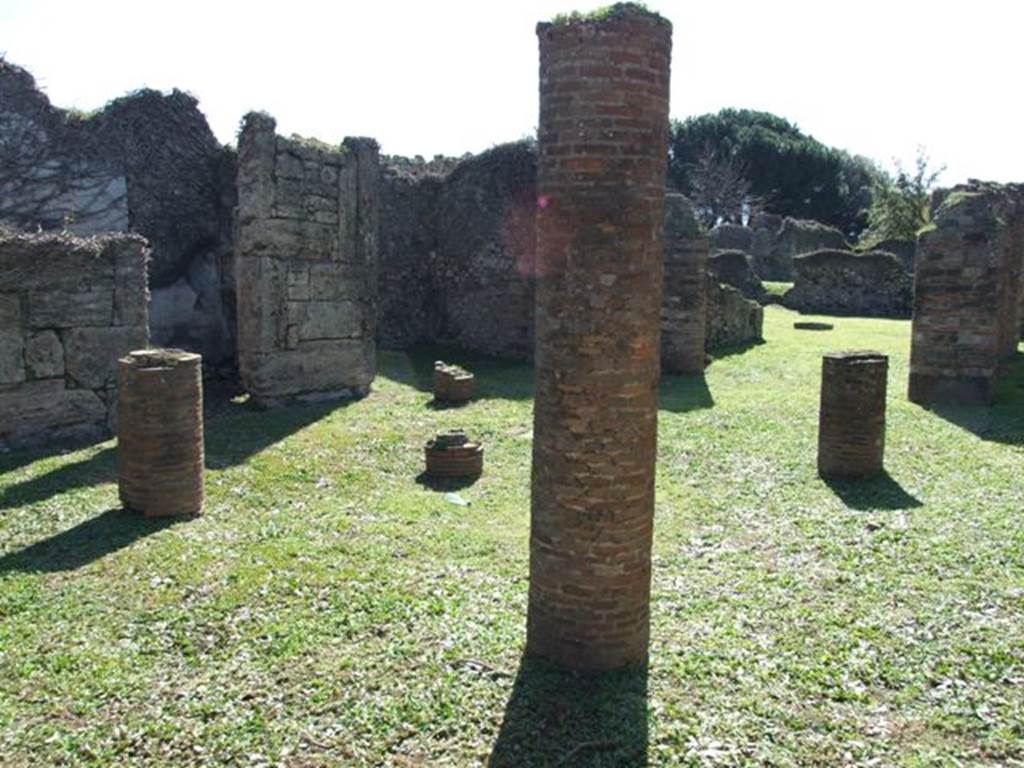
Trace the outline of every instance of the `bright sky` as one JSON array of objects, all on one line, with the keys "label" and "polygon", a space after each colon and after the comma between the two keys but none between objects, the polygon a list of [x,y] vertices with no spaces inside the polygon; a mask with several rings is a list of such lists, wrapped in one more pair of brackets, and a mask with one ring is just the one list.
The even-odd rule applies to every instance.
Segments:
[{"label": "bright sky", "polygon": [[[264,109],[277,117],[279,130],[336,142],[347,135],[373,135],[387,154],[458,155],[531,134],[537,124],[537,46],[534,24],[564,10],[589,9],[605,2],[574,6],[571,0],[321,2],[94,0],[0,0],[0,52],[32,72],[57,106],[91,109],[140,86],[192,91],[221,141],[232,142],[241,116],[251,109]],[[947,164],[944,184],[972,177],[1024,181],[1024,102],[1020,87],[1024,4],[1016,0],[856,0],[652,0],[647,4],[674,22],[672,114],[676,119],[733,106],[771,111],[793,121],[820,140],[878,160],[887,168],[897,156],[910,168],[917,146],[923,145],[934,162]]]}]

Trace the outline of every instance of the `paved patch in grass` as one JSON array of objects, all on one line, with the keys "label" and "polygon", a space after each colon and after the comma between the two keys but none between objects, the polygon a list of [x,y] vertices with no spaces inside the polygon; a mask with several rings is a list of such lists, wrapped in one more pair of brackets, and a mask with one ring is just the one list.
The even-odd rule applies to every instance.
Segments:
[{"label": "paved patch in grass", "polygon": [[[528,367],[448,354],[477,373],[479,400],[461,409],[433,409],[428,388],[435,351],[382,354],[382,372],[369,398],[343,406],[304,406],[262,414],[222,401],[208,413],[207,515],[175,524],[145,522],[118,509],[112,442],[59,455],[0,455],[0,764],[13,765],[547,766],[728,765],[1012,765],[1024,762],[1024,359],[1020,356],[994,407],[929,412],[906,401],[908,322],[838,318],[834,331],[810,334],[792,330],[793,313],[773,306],[766,309],[766,344],[717,358],[703,377],[665,377],[662,389],[650,669],[587,679],[520,660],[525,628],[532,372]],[[869,483],[828,485],[815,477],[816,424],[821,352],[866,346],[891,354],[886,475]],[[463,425],[486,444],[486,474],[470,486],[435,486],[422,479],[422,444],[434,431]]]}]

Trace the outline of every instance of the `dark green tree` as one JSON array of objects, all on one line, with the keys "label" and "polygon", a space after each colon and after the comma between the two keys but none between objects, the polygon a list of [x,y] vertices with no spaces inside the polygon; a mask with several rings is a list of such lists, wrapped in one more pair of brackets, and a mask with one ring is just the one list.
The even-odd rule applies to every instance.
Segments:
[{"label": "dark green tree", "polygon": [[765,210],[771,213],[813,219],[838,227],[853,239],[865,226],[872,182],[879,172],[870,161],[825,145],[800,131],[795,124],[770,113],[747,110],[725,109],[715,114],[707,114],[671,123],[669,177],[672,185],[684,193],[693,192],[693,172],[701,155],[710,146],[720,158],[730,158],[743,169],[752,194],[763,201]]}]

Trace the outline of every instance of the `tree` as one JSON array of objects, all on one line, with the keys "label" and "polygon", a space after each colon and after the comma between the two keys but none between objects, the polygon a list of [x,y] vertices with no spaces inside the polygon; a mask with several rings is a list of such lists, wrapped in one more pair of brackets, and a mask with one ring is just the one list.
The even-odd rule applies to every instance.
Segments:
[{"label": "tree", "polygon": [[897,160],[896,164],[897,172],[895,178],[883,177],[876,180],[872,187],[872,202],[867,214],[868,225],[860,240],[861,247],[870,249],[887,240],[915,240],[919,230],[930,223],[931,213],[929,204],[931,191],[939,176],[945,169],[945,165],[934,170],[929,169],[929,159],[923,149],[919,149],[915,161],[915,169],[912,174],[907,172]]},{"label": "tree", "polygon": [[802,218],[810,218],[838,227],[849,237],[854,238],[865,225],[872,181],[880,173],[870,161],[827,146],[800,131],[795,124],[770,113],[747,110],[725,109],[715,114],[708,114],[673,122],[671,126],[669,169],[670,183],[685,193],[694,194],[692,170],[698,166],[698,158],[705,147],[711,146],[718,156],[731,158],[743,168],[752,194],[761,199],[768,212]]},{"label": "tree", "polygon": [[720,151],[710,144],[706,144],[688,170],[690,196],[699,217],[708,228],[723,222],[742,224],[753,214],[761,210],[762,202],[751,190],[751,184],[746,175],[746,167],[733,155]]}]

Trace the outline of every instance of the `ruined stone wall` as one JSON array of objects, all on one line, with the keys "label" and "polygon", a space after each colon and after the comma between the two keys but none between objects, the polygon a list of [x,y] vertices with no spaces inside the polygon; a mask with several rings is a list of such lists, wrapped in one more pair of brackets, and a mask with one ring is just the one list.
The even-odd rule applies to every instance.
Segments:
[{"label": "ruined stone wall", "polygon": [[1001,360],[1015,352],[1019,335],[1018,315],[1021,267],[1021,245],[1024,241],[1024,202],[1021,188],[974,182],[950,189],[934,215],[934,226],[920,234],[917,246],[909,398],[918,403],[990,402]]},{"label": "ruined stone wall", "polygon": [[741,346],[758,342],[763,340],[763,307],[757,302],[746,298],[738,288],[720,283],[709,275],[706,282],[707,288],[706,311],[706,350],[711,351],[722,348]]},{"label": "ruined stone wall", "polygon": [[421,341],[437,342],[508,359],[525,360],[532,356],[536,185],[536,151],[531,141],[504,144],[452,165],[444,162],[436,173],[431,166],[416,174],[417,166],[392,162],[383,171],[381,201],[381,317],[379,337],[383,345],[400,348]]},{"label": "ruined stone wall", "polygon": [[718,251],[709,258],[707,270],[710,276],[719,282],[739,289],[745,297],[759,302],[764,298],[766,291],[761,281],[752,268],[750,256],[741,251],[735,250]]},{"label": "ruined stone wall", "polygon": [[349,139],[339,148],[276,136],[273,117],[252,113],[245,118],[239,144],[239,198],[235,272],[238,309],[239,368],[243,384],[257,403],[268,406],[295,399],[318,399],[366,394],[375,375],[378,197],[379,168],[376,143],[366,139]]},{"label": "ruined stone wall", "polygon": [[0,448],[37,444],[56,439],[99,436],[111,426],[115,394],[116,364],[118,357],[148,344],[147,311],[146,243],[141,237],[128,235],[104,235],[86,239],[52,234],[30,235],[0,232]]},{"label": "ruined stone wall", "polygon": [[439,340],[462,348],[508,359],[528,359],[532,353],[533,329],[536,180],[536,153],[531,142],[520,142],[498,146],[457,166],[445,180],[437,203],[438,245],[433,284],[443,287],[440,293],[442,321],[439,330]]},{"label": "ruined stone wall", "polygon": [[230,273],[232,241],[231,213],[235,204],[235,153],[219,145],[193,97],[180,91],[165,94],[146,89],[112,101],[101,111],[87,117],[53,107],[28,72],[0,59],[0,219],[27,230],[60,230],[82,235],[111,231],[132,231],[145,236],[152,250],[150,274],[151,301],[150,320],[155,344],[183,347],[203,354],[205,371],[232,371],[235,357],[233,280]]},{"label": "ruined stone wall", "polygon": [[913,284],[912,274],[906,272],[901,261],[892,253],[876,252],[857,253],[850,251],[822,250],[793,258],[795,284],[783,297],[784,306],[805,313],[870,317],[910,318],[911,313]]},{"label": "ruined stone wall", "polygon": [[761,280],[793,281],[793,257],[822,249],[843,250],[848,248],[844,235],[838,230],[815,221],[763,214],[753,218],[748,228],[733,224],[720,224],[710,231],[711,255],[721,251],[739,250],[751,256],[752,267]]},{"label": "ruined stone wall", "polygon": [[383,348],[404,349],[417,343],[435,340],[441,320],[441,297],[443,288],[435,283],[438,233],[438,200],[444,177],[442,173],[430,171],[415,173],[400,165],[385,161],[382,167],[380,194],[380,264],[378,288],[378,339]]}]

